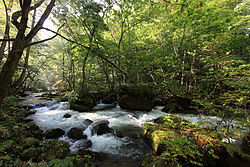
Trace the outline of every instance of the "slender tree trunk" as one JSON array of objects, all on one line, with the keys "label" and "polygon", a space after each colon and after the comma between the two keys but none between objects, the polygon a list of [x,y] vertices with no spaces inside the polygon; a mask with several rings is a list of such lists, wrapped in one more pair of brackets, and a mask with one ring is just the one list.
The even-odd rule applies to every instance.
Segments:
[{"label": "slender tree trunk", "polygon": [[[4,39],[8,39],[9,38],[10,26],[10,17],[9,13],[11,12],[11,9],[13,5],[13,0],[10,0],[8,7],[5,1],[6,0],[3,0],[6,12],[5,11],[6,15],[6,23],[5,28]],[[5,49],[6,47],[7,41],[3,41],[1,44],[0,49],[0,65],[2,61],[2,60],[4,56]]]}]

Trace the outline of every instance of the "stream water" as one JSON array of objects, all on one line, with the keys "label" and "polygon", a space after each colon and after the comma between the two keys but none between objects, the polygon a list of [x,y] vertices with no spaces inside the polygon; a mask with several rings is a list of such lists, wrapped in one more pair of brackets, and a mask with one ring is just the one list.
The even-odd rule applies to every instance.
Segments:
[{"label": "stream water", "polygon": [[[40,128],[40,129],[45,131],[49,129],[57,128],[61,128],[67,133],[71,128],[76,127],[82,129],[84,134],[87,135],[87,139],[92,142],[92,146],[88,150],[105,153],[107,161],[100,163],[102,167],[108,166],[110,167],[115,166],[124,167],[122,166],[136,167],[143,158],[145,154],[151,151],[149,147],[146,145],[141,137],[141,128],[144,123],[153,123],[153,120],[161,116],[166,115],[166,113],[161,112],[162,107],[155,107],[151,112],[131,111],[121,109],[118,105],[114,107],[107,104],[100,103],[95,107],[93,112],[88,112],[80,113],[76,111],[70,110],[68,102],[47,101],[46,106],[35,108],[37,111],[35,114],[30,116]],[[114,133],[110,133],[101,135],[92,134],[91,131],[92,125],[103,120],[109,121],[109,127],[114,129]],[[178,116],[181,116],[189,121],[197,123],[205,120],[210,122],[209,125],[203,125],[206,126],[210,126],[222,120],[219,118],[210,116],[204,117],[184,115],[179,114]],[[82,148],[86,139],[78,140],[71,139],[65,135],[58,139],[69,142],[71,152],[75,152]],[[72,116],[69,118],[64,118],[65,113]],[[91,126],[87,120],[93,121]],[[34,94],[33,97],[29,96],[28,100],[34,98]]]}]

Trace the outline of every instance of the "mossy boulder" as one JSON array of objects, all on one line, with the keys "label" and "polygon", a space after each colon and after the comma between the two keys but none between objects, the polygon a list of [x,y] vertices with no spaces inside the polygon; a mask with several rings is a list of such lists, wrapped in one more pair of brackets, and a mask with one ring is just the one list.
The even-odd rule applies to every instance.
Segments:
[{"label": "mossy boulder", "polygon": [[180,167],[180,164],[178,162],[174,161],[168,161],[164,158],[159,156],[148,155],[148,157],[147,155],[143,161],[142,160],[141,167]]},{"label": "mossy boulder", "polygon": [[92,109],[96,104],[95,100],[93,98],[89,97],[85,97],[85,98],[72,101],[70,101],[70,109],[81,112],[88,112],[92,110]]},{"label": "mossy boulder", "polygon": [[102,102],[106,104],[111,104],[115,102],[116,100],[117,102],[117,95],[118,97],[117,91],[109,91],[105,93],[102,99]]},{"label": "mossy boulder", "polygon": [[144,125],[143,130],[143,134],[146,141],[150,145],[157,156],[165,157],[166,161],[171,162],[176,161],[181,164],[184,163],[190,163],[194,165],[207,165],[210,163],[211,159],[215,159],[225,155],[225,150],[221,142],[220,134],[218,132],[214,132],[210,130],[198,127],[187,121],[181,118],[174,116],[163,116],[155,121],[155,124],[148,124]]},{"label": "mossy boulder", "polygon": [[114,130],[107,125],[109,125],[109,121],[105,120],[97,122],[96,122],[92,124],[92,126],[91,131],[92,135],[102,135],[108,133],[113,133]]},{"label": "mossy boulder", "polygon": [[41,149],[43,148],[30,148],[26,150],[22,153],[21,158],[26,161],[29,160],[33,161],[34,162],[38,161],[38,159],[43,150]]},{"label": "mossy boulder", "polygon": [[26,135],[26,136],[31,137],[32,137],[36,138],[40,140],[43,138],[43,131],[39,129],[39,128],[35,123],[31,122],[29,123],[27,123],[26,126],[25,130],[27,134]]},{"label": "mossy boulder", "polygon": [[132,110],[147,111],[151,111],[154,106],[154,101],[155,95],[152,88],[148,86],[123,86],[122,88],[121,86],[118,96],[118,103],[121,108],[126,109]]},{"label": "mossy boulder", "polygon": [[83,130],[78,128],[71,128],[68,133],[69,134],[67,134],[69,138],[80,140],[81,139],[86,139],[87,137],[87,136],[83,134]]},{"label": "mossy boulder", "polygon": [[42,161],[49,161],[53,159],[62,159],[69,155],[70,151],[69,148],[69,144],[68,142],[52,139],[48,139],[50,140],[46,140],[43,144],[43,150],[41,154],[39,156],[39,160]]},{"label": "mossy boulder", "polygon": [[28,138],[24,138],[22,142],[21,143],[21,144],[23,148],[27,148],[39,146],[40,142],[41,141],[37,139],[32,137],[26,137]]},{"label": "mossy boulder", "polygon": [[45,132],[44,134],[46,139],[50,139],[57,138],[65,134],[64,130],[63,130],[59,128],[54,128],[56,129],[50,129],[46,131]]}]

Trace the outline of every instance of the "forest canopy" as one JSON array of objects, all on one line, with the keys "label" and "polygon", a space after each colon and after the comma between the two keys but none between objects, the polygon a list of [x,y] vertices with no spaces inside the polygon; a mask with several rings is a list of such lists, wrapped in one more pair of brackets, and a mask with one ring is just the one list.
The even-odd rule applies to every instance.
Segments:
[{"label": "forest canopy", "polygon": [[[4,0],[1,4],[1,50],[0,54],[1,74],[1,85],[9,87],[8,95],[23,92],[30,89],[37,90],[61,90],[69,92],[70,96],[81,96],[90,91],[112,91],[123,85],[150,85],[156,88],[158,94],[168,95],[172,94],[197,98],[210,98],[216,96],[227,101],[246,105],[249,101],[250,80],[249,31],[249,9],[250,3],[246,0],[143,0],[74,0],[66,1],[62,0],[54,1],[33,1],[28,4],[24,1]],[[24,44],[18,60],[9,59],[15,49],[15,43]],[[8,64],[10,61],[15,62],[11,70],[4,68],[4,64]],[[42,17],[48,19],[42,27]],[[18,27],[16,23],[24,26],[24,30]],[[2,97],[6,97],[6,93],[1,93]],[[13,71],[7,75],[6,71]],[[22,17],[18,11],[23,12]],[[26,23],[24,17],[26,13]],[[19,31],[23,31],[21,36]],[[18,14],[17,18],[13,17]]]}]

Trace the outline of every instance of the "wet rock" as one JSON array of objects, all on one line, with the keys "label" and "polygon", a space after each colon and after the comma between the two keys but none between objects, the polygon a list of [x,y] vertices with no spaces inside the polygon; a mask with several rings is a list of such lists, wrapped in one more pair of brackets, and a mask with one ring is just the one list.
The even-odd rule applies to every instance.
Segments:
[{"label": "wet rock", "polygon": [[59,137],[65,134],[64,130],[63,130],[59,128],[55,128],[57,129],[52,129],[48,130],[43,134],[45,134],[45,138],[48,139],[58,138]]},{"label": "wet rock", "polygon": [[35,130],[39,130],[39,128],[35,123],[31,122],[32,123],[28,123],[27,126],[27,130],[32,130],[30,131]]},{"label": "wet rock", "polygon": [[132,126],[126,126],[122,127],[118,128],[120,129],[115,129],[115,135],[120,138],[127,137],[134,139],[136,139],[140,138],[142,134],[141,129],[140,127]]},{"label": "wet rock", "polygon": [[108,91],[108,93],[107,91],[102,99],[102,102],[106,104],[113,104],[116,100],[117,102],[117,92],[115,91]]},{"label": "wet rock", "polygon": [[42,152],[42,148],[30,148],[26,150],[22,153],[21,157],[23,161],[24,160],[26,161],[30,160],[34,162],[37,162],[38,160],[38,158]]},{"label": "wet rock", "polygon": [[68,142],[52,139],[48,139],[50,140],[46,140],[43,144],[43,150],[41,154],[39,156],[39,161],[49,161],[53,159],[62,159],[69,155],[70,153],[69,147],[69,143]]},{"label": "wet rock", "polygon": [[40,142],[38,139],[31,137],[27,137],[29,138],[24,138],[22,142],[22,147],[24,148],[28,148],[36,146],[39,146]]},{"label": "wet rock", "polygon": [[27,110],[23,111],[23,114],[21,114],[25,117],[32,115],[36,113],[36,110]]},{"label": "wet rock", "polygon": [[72,153],[81,157],[83,157],[87,155],[90,155],[92,158],[93,159],[101,161],[104,161],[106,158],[107,160],[108,154],[100,152],[96,152],[88,150],[79,150],[78,152],[74,153]]},{"label": "wet rock", "polygon": [[62,117],[65,118],[70,118],[72,116],[70,114],[66,114]]},{"label": "wet rock", "polygon": [[108,133],[113,133],[113,129],[112,129],[108,127],[109,123],[108,121],[104,120],[102,121],[100,121],[92,124],[92,126],[91,131],[92,135],[96,135],[94,134],[100,135]]},{"label": "wet rock", "polygon": [[80,140],[81,139],[85,139],[88,137],[85,135],[83,135],[83,131],[81,129],[77,128],[74,128],[70,129],[67,135],[69,136],[67,137],[71,137],[69,138]]},{"label": "wet rock", "polygon": [[129,87],[123,86],[125,87],[122,87],[119,93],[118,99],[118,103],[121,108],[126,109],[132,110],[147,111],[151,111],[154,106],[154,96],[153,92],[150,87],[146,87],[142,89],[140,88],[142,87]]},{"label": "wet rock", "polygon": [[43,131],[41,131],[37,125],[35,123],[31,122],[27,124],[25,131],[27,132],[26,136],[31,137],[33,137],[41,140],[43,137]]},{"label": "wet rock", "polygon": [[84,99],[73,101],[70,102],[70,109],[73,110],[81,112],[87,112],[91,111],[92,108],[96,105],[95,101],[91,98],[86,98]]},{"label": "wet rock", "polygon": [[84,125],[88,126],[92,124],[93,122],[93,121],[89,119],[86,119],[83,121]]},{"label": "wet rock", "polygon": [[79,150],[83,150],[87,149],[92,146],[92,142],[90,140],[86,139],[80,139],[82,140],[78,140],[75,144],[75,145]]}]

